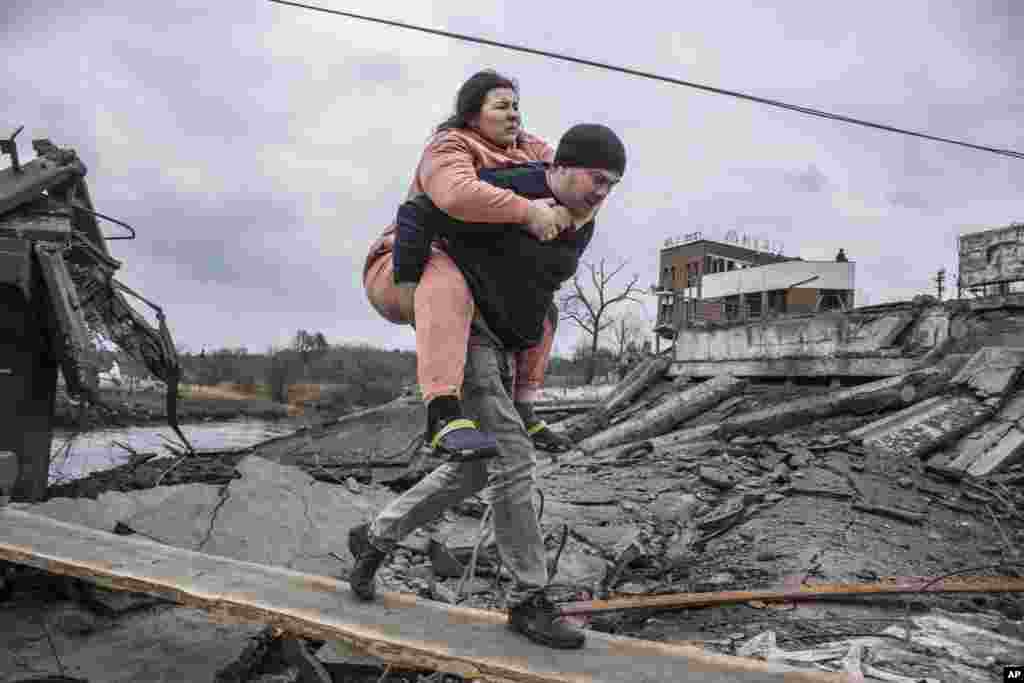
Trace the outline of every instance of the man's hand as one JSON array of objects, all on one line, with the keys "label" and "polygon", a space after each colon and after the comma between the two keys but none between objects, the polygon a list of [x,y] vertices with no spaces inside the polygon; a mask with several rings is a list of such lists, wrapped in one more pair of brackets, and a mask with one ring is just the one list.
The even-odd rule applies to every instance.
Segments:
[{"label": "man's hand", "polygon": [[603,202],[592,207],[584,209],[566,209],[575,227],[580,228],[595,218],[600,209],[603,204]]},{"label": "man's hand", "polygon": [[524,227],[532,235],[540,241],[549,241],[556,238],[561,231],[573,225],[573,219],[569,211],[564,207],[555,205],[555,199],[540,199],[531,201],[527,216],[527,222]]}]

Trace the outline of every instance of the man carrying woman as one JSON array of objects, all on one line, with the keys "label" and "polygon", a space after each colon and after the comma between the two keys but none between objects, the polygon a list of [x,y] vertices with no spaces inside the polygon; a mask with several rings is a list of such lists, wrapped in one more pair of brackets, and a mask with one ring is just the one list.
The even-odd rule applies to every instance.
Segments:
[{"label": "man carrying woman", "polygon": [[[625,169],[625,151],[616,135],[604,126],[586,124],[569,129],[554,155],[546,144],[520,130],[515,84],[491,71],[475,75],[461,90],[451,128],[441,128],[421,160],[410,198],[398,213],[398,227],[426,227],[440,238],[419,265],[412,259],[412,277],[395,247],[394,227],[372,249],[365,273],[368,295],[374,307],[392,322],[413,322],[416,328],[419,378],[428,407],[428,433],[435,446],[451,459],[393,502],[370,524],[352,529],[348,545],[357,562],[348,580],[357,597],[373,599],[375,574],[397,542],[466,497],[489,487],[498,550],[516,582],[510,597],[510,626],[532,640],[554,647],[582,647],[583,634],[562,623],[545,593],[548,577],[542,536],[533,505],[533,446],[527,432],[533,412],[524,413],[543,377],[554,329],[550,313],[556,288],[575,273],[579,257],[593,233],[593,215]],[[423,269],[415,288],[395,286],[395,281],[415,281],[417,266]],[[487,176],[488,167],[505,170],[505,174]]]}]

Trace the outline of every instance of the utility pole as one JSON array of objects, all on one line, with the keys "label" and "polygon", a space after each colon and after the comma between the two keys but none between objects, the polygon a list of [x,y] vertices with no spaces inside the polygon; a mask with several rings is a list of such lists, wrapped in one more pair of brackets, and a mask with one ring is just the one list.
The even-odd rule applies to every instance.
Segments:
[{"label": "utility pole", "polygon": [[939,301],[942,302],[945,286],[946,269],[944,267],[939,269],[936,274],[935,279],[937,290],[937,296]]}]

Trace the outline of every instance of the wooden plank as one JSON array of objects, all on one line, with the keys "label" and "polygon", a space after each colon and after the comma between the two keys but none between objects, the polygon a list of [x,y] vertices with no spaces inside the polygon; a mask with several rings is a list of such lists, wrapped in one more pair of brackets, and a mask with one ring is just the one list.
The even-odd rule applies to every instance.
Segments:
[{"label": "wooden plank", "polygon": [[508,630],[504,613],[443,605],[405,594],[386,594],[370,605],[353,600],[344,581],[170,547],[131,536],[120,536],[69,524],[8,507],[0,509],[0,559],[35,566],[53,573],[80,577],[114,589],[152,594],[209,612],[215,619],[264,623],[304,637],[346,641],[357,650],[398,666],[439,670],[482,681],[539,683],[700,680],[704,683],[732,683],[738,681],[839,683],[847,681],[846,675],[796,669],[758,660],[713,654],[693,646],[645,641],[589,632],[586,646],[580,650],[554,650],[533,644]]}]

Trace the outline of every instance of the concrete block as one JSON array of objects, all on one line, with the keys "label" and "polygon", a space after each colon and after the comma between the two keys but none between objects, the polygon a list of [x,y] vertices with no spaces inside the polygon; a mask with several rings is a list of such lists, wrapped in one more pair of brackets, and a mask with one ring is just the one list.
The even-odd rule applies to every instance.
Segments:
[{"label": "concrete block", "polygon": [[[1024,418],[1024,393],[1018,393],[1005,404],[991,420],[969,433],[957,442],[953,448],[954,456],[948,466],[955,469],[966,470],[983,456],[999,445],[1013,431],[1017,431],[1017,423]],[[1004,445],[1002,452],[1007,452]]]},{"label": "concrete block", "polygon": [[939,396],[919,403],[848,434],[850,438],[863,440],[864,445],[880,453],[891,456],[920,457],[956,439],[989,418],[994,409],[969,396]]},{"label": "concrete block", "polygon": [[725,373],[738,377],[811,377],[832,376],[855,377],[889,377],[913,371],[922,365],[918,359],[912,358],[872,356],[866,357],[842,357],[768,359],[760,360],[690,361],[678,361],[673,363],[668,372],[668,376],[711,377]]},{"label": "concrete block", "polygon": [[161,503],[143,508],[123,523],[137,533],[164,544],[187,549],[198,550],[207,538],[211,527],[214,512],[222,502],[221,489],[217,486],[202,484],[182,485]]},{"label": "concrete block", "polygon": [[1024,365],[1024,348],[996,347],[985,347],[977,352],[951,381],[953,385],[965,386],[982,398],[1003,396],[1011,390],[1020,376],[1021,370]]},{"label": "concrete block", "polygon": [[676,362],[712,362],[791,359],[800,358],[824,359],[849,354],[859,355],[879,353],[890,345],[915,321],[917,314],[913,309],[906,308],[874,313],[844,314],[828,313],[816,315],[781,318],[775,320],[706,329],[688,328],[681,330],[676,345]]},{"label": "concrete block", "polygon": [[974,476],[981,477],[1007,468],[1024,459],[1024,432],[1016,423],[995,445],[979,457],[966,468],[968,473]]},{"label": "concrete block", "polygon": [[[58,671],[53,652],[59,653],[61,670],[69,679],[95,681],[215,681],[218,673],[237,659],[262,629],[262,624],[218,624],[202,611],[184,608],[167,608],[144,611],[124,616],[109,626],[99,623],[91,628],[84,613],[72,621],[65,615],[58,626],[49,628],[52,646],[45,635],[38,637],[44,647],[26,647],[24,634],[39,630],[39,622],[28,615],[11,615],[10,632],[20,637],[6,643],[0,640],[0,681],[33,679],[41,673]],[[55,616],[45,613],[38,615],[46,618]]]}]

